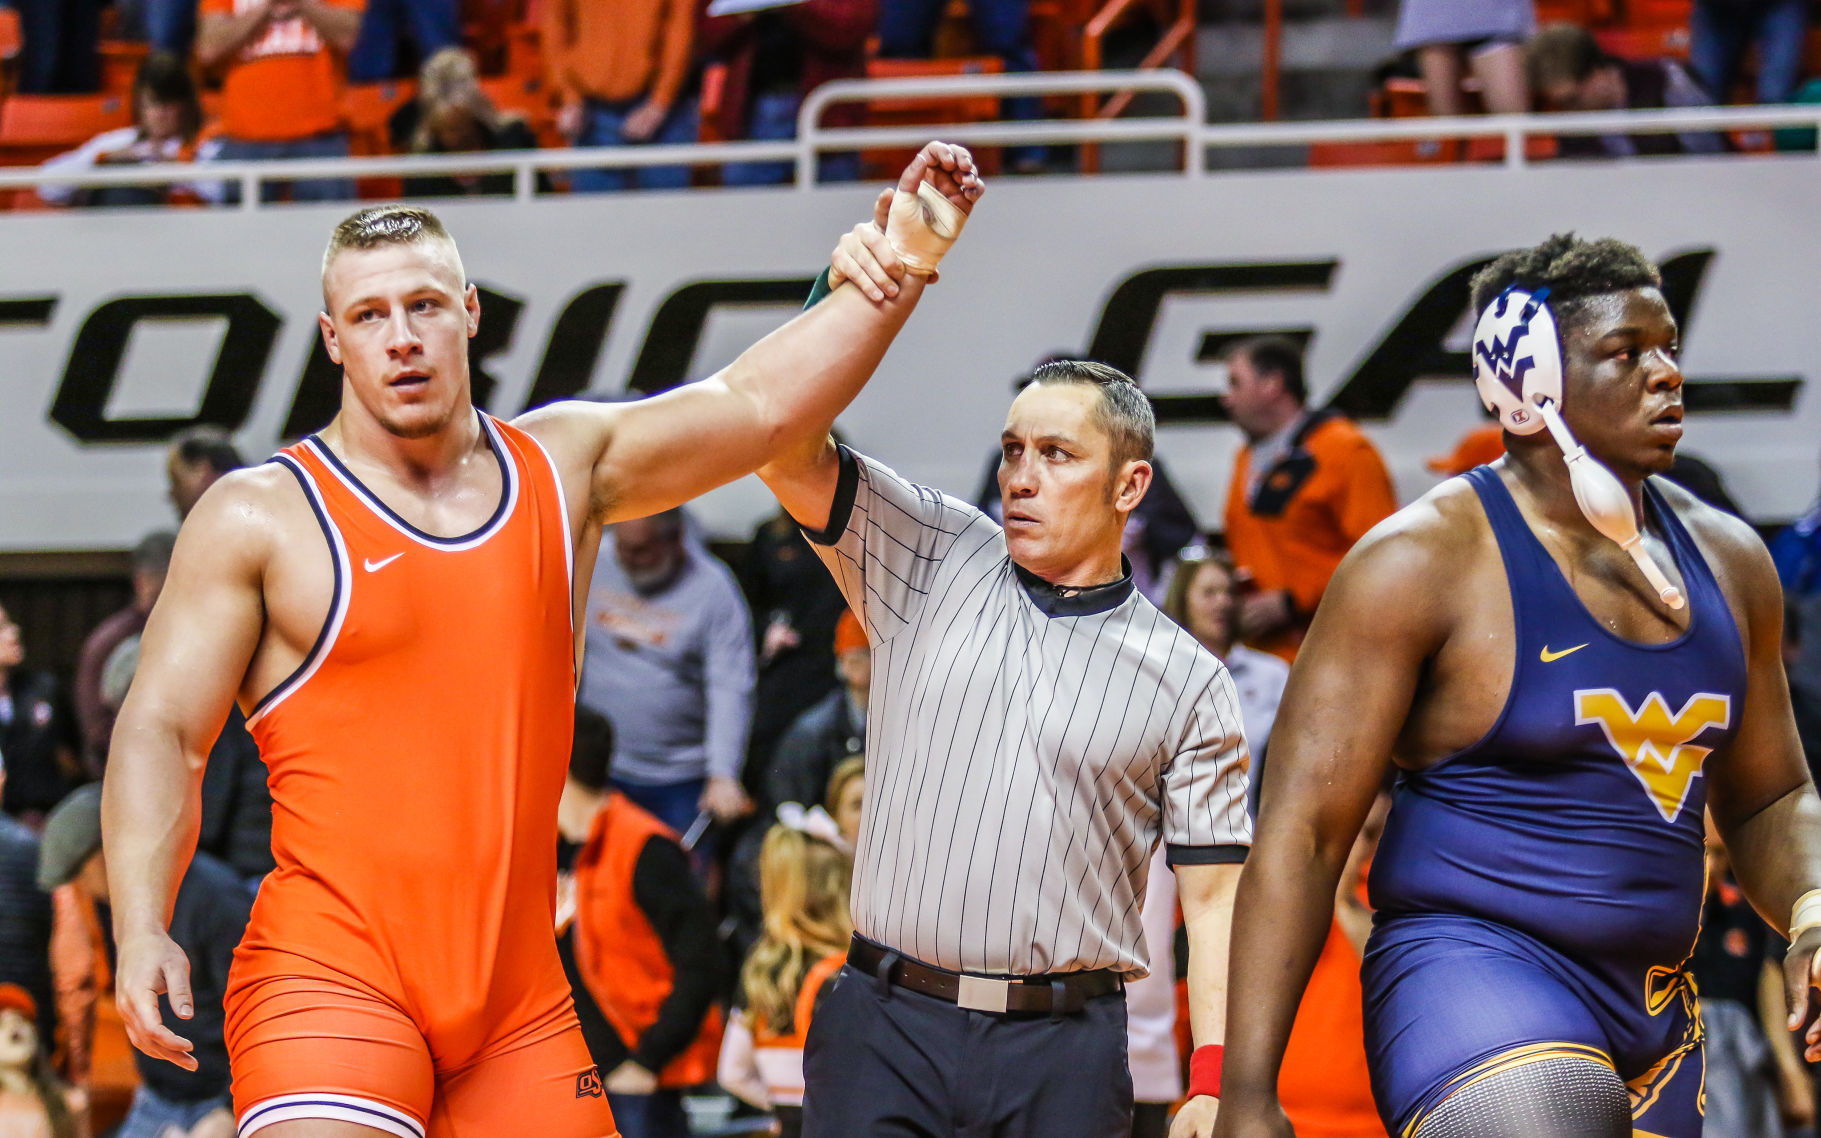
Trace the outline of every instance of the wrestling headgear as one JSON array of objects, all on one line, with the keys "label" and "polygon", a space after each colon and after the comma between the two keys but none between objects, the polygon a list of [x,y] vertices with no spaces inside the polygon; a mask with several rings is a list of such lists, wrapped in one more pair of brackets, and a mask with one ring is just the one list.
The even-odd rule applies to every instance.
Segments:
[{"label": "wrestling headgear", "polygon": [[1585,451],[1569,430],[1561,414],[1563,375],[1561,346],[1556,321],[1547,304],[1548,287],[1531,292],[1514,284],[1508,287],[1480,314],[1471,351],[1475,382],[1482,401],[1507,431],[1523,437],[1547,429],[1563,452],[1577,504],[1595,529],[1627,551],[1667,608],[1681,609],[1686,601],[1644,549],[1631,497],[1615,474]]},{"label": "wrestling headgear", "polygon": [[1546,302],[1550,289],[1542,288],[1533,293],[1514,285],[1508,287],[1482,312],[1475,329],[1472,350],[1473,373],[1478,392],[1487,409],[1495,413],[1504,429],[1518,435],[1535,434],[1546,426],[1539,409],[1545,401],[1560,405],[1563,382],[1560,344],[1556,322]]}]

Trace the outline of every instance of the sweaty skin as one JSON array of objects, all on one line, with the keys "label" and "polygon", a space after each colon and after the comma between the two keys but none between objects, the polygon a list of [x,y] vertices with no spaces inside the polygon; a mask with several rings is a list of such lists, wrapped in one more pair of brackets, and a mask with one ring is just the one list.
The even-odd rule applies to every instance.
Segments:
[{"label": "sweaty skin", "polygon": [[[1493,727],[1512,682],[1515,635],[1505,569],[1490,525],[1469,484],[1455,478],[1374,529],[1349,555],[1333,579],[1291,676],[1276,725],[1254,848],[1241,883],[1235,916],[1221,1138],[1258,1138],[1292,1133],[1276,1097],[1277,1075],[1296,1010],[1330,924],[1336,881],[1378,789],[1393,765],[1416,771],[1479,741]],[[1780,652],[1782,617],[1779,583],[1766,549],[1747,525],[1660,481],[1664,494],[1714,572],[1742,637],[1749,675],[1735,745],[1705,765],[1710,808],[1748,898],[1782,932],[1797,895],[1821,882],[1821,814],[1794,728]],[[1564,417],[1589,452],[1613,469],[1639,504],[1643,478],[1668,469],[1681,433],[1681,375],[1674,360],[1678,329],[1659,290],[1645,287],[1591,299],[1564,328]],[[1546,436],[1508,437],[1509,455],[1496,468],[1527,522],[1593,617],[1623,639],[1646,643],[1670,642],[1686,629],[1690,613],[1663,607],[1627,554],[1592,529],[1575,504],[1561,453]],[[1800,1010],[1813,1044],[1821,1035],[1806,975],[1821,933],[1809,933],[1791,952],[1791,1010]],[[1659,533],[1644,538],[1651,555],[1682,585]]]},{"label": "sweaty skin", "polygon": [[[103,801],[118,954],[117,999],[134,1046],[193,1070],[192,1046],[160,1024],[156,995],[167,992],[180,1017],[191,1013],[187,960],[166,933],[177,885],[197,839],[200,779],[208,751],[234,702],[247,711],[306,658],[330,609],[333,586],[330,554],[303,491],[277,466],[263,466],[226,476],[205,495],[181,531],[164,593],[143,636],[139,670],[117,725]],[[554,404],[516,420],[549,452],[564,490],[575,547],[578,658],[582,591],[589,580],[603,525],[665,510],[765,465],[780,453],[825,438],[835,417],[859,391],[921,296],[922,282],[910,282],[877,304],[855,288],[841,291],[764,339],[710,379],[632,404]],[[355,474],[407,522],[434,535],[461,535],[484,523],[499,502],[502,480],[471,405],[466,340],[477,331],[481,308],[451,242],[424,241],[341,253],[325,272],[324,340],[344,374],[342,411],[321,437]],[[901,187],[929,180],[958,207],[969,210],[983,189],[966,150],[933,142],[905,169]],[[271,1135],[334,1133],[335,1125],[314,1120],[271,1126]]]}]

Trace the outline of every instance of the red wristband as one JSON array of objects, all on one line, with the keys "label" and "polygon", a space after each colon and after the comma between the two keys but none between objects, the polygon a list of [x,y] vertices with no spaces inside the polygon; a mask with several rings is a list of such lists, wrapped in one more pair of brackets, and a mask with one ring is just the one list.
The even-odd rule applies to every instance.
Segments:
[{"label": "red wristband", "polygon": [[1220,1094],[1224,1052],[1224,1044],[1210,1044],[1195,1048],[1190,1057],[1190,1075],[1187,1096],[1192,1097],[1204,1095],[1218,1098]]}]

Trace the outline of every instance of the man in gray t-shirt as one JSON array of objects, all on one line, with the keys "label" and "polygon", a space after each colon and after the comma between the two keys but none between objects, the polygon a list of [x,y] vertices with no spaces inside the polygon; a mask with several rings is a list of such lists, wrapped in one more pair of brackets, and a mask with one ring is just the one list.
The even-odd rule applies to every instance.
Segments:
[{"label": "man in gray t-shirt", "polygon": [[580,703],[609,718],[616,733],[616,750],[611,775],[615,787],[682,835],[702,810],[729,821],[749,809],[741,783],[754,680],[751,625],[744,599],[729,568],[686,536],[682,511],[676,510],[615,526],[605,541],[589,587]]},{"label": "man in gray t-shirt", "polygon": [[[1065,360],[1040,367],[1011,407],[1000,444],[1003,527],[971,505],[903,479],[886,467],[827,441],[758,472],[808,534],[864,626],[872,646],[867,797],[857,849],[852,909],[856,933],[846,966],[812,1022],[805,1053],[805,1138],[887,1133],[1095,1136],[1129,1135],[1132,1108],[1122,985],[1148,968],[1140,912],[1152,850],[1162,841],[1178,877],[1190,944],[1190,1001],[1199,1070],[1218,1074],[1231,898],[1252,833],[1245,806],[1247,753],[1234,686],[1223,665],[1136,592],[1120,550],[1124,525],[1150,485],[1154,423],[1148,402],[1129,377],[1103,365]],[[864,227],[844,239],[832,272],[873,294],[903,273],[896,250]],[[1204,1074],[1176,1123],[1178,1136],[1209,1133],[1217,1104]]]}]

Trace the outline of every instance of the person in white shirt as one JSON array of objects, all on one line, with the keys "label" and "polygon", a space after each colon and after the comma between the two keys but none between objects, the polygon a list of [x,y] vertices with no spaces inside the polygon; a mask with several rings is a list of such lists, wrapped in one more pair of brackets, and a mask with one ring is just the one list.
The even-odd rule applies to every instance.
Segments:
[{"label": "person in white shirt", "polygon": [[[135,77],[132,94],[134,125],[100,133],[76,149],[46,160],[43,170],[69,172],[103,166],[187,161],[191,158],[203,116],[194,81],[183,61],[173,54],[155,52],[145,57]],[[172,189],[179,189],[211,204],[223,199],[222,184],[213,181],[147,186],[83,186],[74,182],[41,186],[38,195],[49,204],[61,206],[82,205],[111,206],[161,204],[167,200]]]}]

